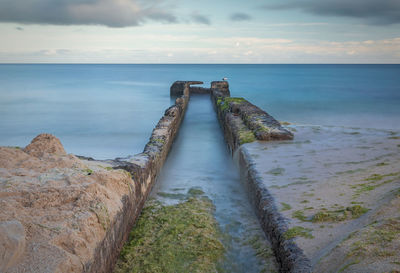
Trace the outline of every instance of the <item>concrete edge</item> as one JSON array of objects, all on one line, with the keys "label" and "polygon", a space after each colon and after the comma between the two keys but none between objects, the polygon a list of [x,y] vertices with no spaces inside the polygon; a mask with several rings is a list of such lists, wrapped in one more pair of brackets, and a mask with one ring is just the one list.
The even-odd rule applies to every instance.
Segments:
[{"label": "concrete edge", "polygon": [[236,156],[238,163],[240,172],[241,180],[245,182],[250,198],[260,222],[261,227],[269,239],[271,243],[278,262],[280,266],[280,272],[295,272],[302,273],[311,272],[311,262],[305,255],[302,249],[295,243],[294,239],[286,239],[285,234],[288,229],[287,221],[278,210],[276,205],[275,200],[265,185],[261,176],[256,168],[252,158],[245,146],[241,146],[236,152]]}]

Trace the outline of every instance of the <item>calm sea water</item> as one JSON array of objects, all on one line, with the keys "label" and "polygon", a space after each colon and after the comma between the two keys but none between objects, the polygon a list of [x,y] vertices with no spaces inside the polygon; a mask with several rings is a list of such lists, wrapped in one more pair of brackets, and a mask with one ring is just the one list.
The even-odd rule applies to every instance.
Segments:
[{"label": "calm sea water", "polygon": [[0,145],[19,146],[26,146],[33,137],[42,132],[51,133],[59,137],[68,152],[102,159],[135,154],[141,152],[154,126],[164,111],[171,103],[169,96],[169,87],[176,80],[203,80],[208,87],[210,81],[228,77],[230,83],[232,96],[245,97],[280,120],[309,124],[371,128],[400,129],[400,65],[0,65]]}]

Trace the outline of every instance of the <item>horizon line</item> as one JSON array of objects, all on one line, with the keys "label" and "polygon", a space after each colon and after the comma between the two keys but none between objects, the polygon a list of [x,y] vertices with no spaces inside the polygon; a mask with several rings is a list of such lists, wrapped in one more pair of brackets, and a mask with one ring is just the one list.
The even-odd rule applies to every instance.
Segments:
[{"label": "horizon line", "polygon": [[4,63],[0,62],[0,65],[400,65],[400,63],[116,63],[109,63],[103,62],[105,63],[98,62],[88,63],[68,62],[62,63],[64,62],[25,62],[27,63],[21,62],[12,62],[8,63],[4,62]]}]

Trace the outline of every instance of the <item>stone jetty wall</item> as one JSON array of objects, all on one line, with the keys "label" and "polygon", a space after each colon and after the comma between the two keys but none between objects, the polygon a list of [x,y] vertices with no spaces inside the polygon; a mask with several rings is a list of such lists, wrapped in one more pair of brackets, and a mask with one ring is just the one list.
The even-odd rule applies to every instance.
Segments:
[{"label": "stone jetty wall", "polygon": [[237,156],[239,166],[242,179],[245,183],[248,190],[250,200],[253,204],[262,228],[272,244],[275,254],[280,265],[280,272],[311,272],[310,260],[305,256],[303,252],[292,239],[286,239],[284,234],[288,231],[288,226],[285,219],[279,212],[275,204],[275,201],[260,177],[249,154],[243,144],[259,140],[263,141],[276,140],[289,140],[293,139],[293,134],[289,131],[282,127],[280,123],[267,113],[243,98],[236,98],[230,97],[229,84],[225,81],[213,82],[210,91],[211,96],[219,122],[223,130],[225,139],[233,155]]},{"label": "stone jetty wall", "polygon": [[171,86],[171,93],[178,97],[175,104],[167,109],[153,131],[149,141],[146,145],[143,152],[134,156],[126,158],[118,158],[111,162],[114,169],[124,169],[130,173],[135,183],[135,188],[131,191],[129,195],[125,196],[123,201],[124,205],[120,212],[116,217],[114,226],[110,229],[102,243],[98,247],[94,261],[86,272],[111,272],[120,251],[141,211],[163,165],[177,133],[184,116],[189,100],[189,89],[191,84],[202,84],[202,82],[187,82],[178,82]]}]

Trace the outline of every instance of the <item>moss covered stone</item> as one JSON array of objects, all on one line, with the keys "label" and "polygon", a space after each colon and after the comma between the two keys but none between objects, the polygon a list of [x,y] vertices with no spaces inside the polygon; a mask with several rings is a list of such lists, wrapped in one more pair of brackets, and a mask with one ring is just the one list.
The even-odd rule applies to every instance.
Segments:
[{"label": "moss covered stone", "polygon": [[296,227],[289,228],[284,234],[285,239],[289,239],[294,238],[300,236],[302,237],[311,239],[315,237],[311,234],[312,229],[306,228],[299,226],[294,226]]},{"label": "moss covered stone", "polygon": [[238,97],[228,97],[222,98],[222,97],[217,99],[217,106],[223,111],[225,111],[229,109],[230,103],[240,103],[246,101],[244,98]]},{"label": "moss covered stone", "polygon": [[362,215],[369,211],[370,210],[359,205],[353,205],[355,206],[348,207],[345,209],[330,211],[321,211],[316,213],[312,218],[312,222],[336,222],[343,221],[349,219],[354,219],[358,218]]},{"label": "moss covered stone", "polygon": [[129,240],[121,252],[121,255],[114,272],[139,272],[143,273],[150,272],[216,272],[218,260],[223,257],[224,252],[224,248],[219,239],[219,233],[216,221],[213,216],[214,207],[211,201],[205,197],[199,198],[191,197],[185,201],[176,205],[163,205],[157,201],[150,201],[143,211],[136,225],[130,234]]},{"label": "moss covered stone", "polygon": [[256,140],[255,136],[253,132],[249,130],[241,130],[239,133],[239,144],[242,145],[242,144],[254,142]]},{"label": "moss covered stone", "polygon": [[291,205],[283,202],[281,202],[282,207],[281,210],[282,211],[286,211],[292,209]]}]

